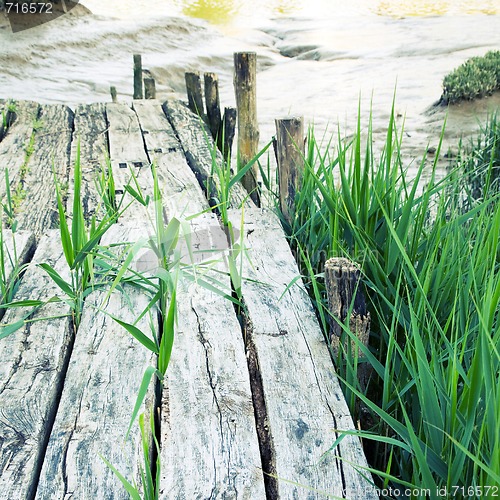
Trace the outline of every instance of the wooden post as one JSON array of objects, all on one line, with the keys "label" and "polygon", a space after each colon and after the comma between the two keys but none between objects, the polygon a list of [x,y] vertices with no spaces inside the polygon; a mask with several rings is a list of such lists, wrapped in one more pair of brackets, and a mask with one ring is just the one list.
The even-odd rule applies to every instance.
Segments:
[{"label": "wooden post", "polygon": [[115,86],[110,86],[110,92],[113,104],[117,102],[117,90]]},{"label": "wooden post", "polygon": [[230,107],[226,107],[224,111],[223,122],[223,128],[222,137],[223,141],[222,148],[222,152],[223,156],[226,160],[231,157],[232,147],[233,142],[235,133],[236,126],[237,112],[236,108]]},{"label": "wooden post", "polygon": [[[368,347],[370,327],[370,315],[367,310],[365,298],[361,288],[361,275],[357,266],[349,260],[344,258],[332,258],[325,263],[325,283],[329,310],[332,316],[330,320],[330,340],[335,357],[342,350],[348,351],[348,338],[341,325],[346,323],[349,315],[349,330],[355,334],[360,343]],[[365,388],[369,375],[368,364],[362,363],[358,368],[358,378]],[[355,340],[351,339],[351,353],[362,354]],[[347,340],[341,347],[342,338]]]},{"label": "wooden post", "polygon": [[277,134],[276,145],[276,153],[278,168],[279,182],[280,202],[281,210],[287,221],[291,223],[292,215],[294,211],[294,206],[296,193],[300,186],[302,181],[304,165],[304,130],[302,117],[292,117],[284,119],[278,119],[275,121]]},{"label": "wooden post", "polygon": [[144,83],[145,99],[156,99],[156,93],[155,80],[152,78],[144,78]]},{"label": "wooden post", "polygon": [[133,99],[143,99],[143,90],[142,67],[142,57],[138,54],[133,55],[134,67],[134,88]]},{"label": "wooden post", "polygon": [[[235,67],[234,78],[234,84],[236,97],[238,129],[238,169],[243,167],[258,153],[259,132],[257,118],[256,75],[257,58],[256,53],[250,52],[234,53],[234,63]],[[253,200],[258,205],[260,204],[257,180],[257,165],[255,164],[247,173],[242,180],[243,185],[251,195]]]},{"label": "wooden post", "polygon": [[216,140],[220,150],[221,148],[221,119],[220,102],[218,84],[218,76],[214,73],[204,73],[204,80],[205,98],[208,122],[214,140]]},{"label": "wooden post", "polygon": [[204,112],[204,106],[203,101],[201,81],[199,72],[185,72],[185,78],[187,91],[188,101],[189,108],[195,113],[199,115],[206,122],[206,116]]}]

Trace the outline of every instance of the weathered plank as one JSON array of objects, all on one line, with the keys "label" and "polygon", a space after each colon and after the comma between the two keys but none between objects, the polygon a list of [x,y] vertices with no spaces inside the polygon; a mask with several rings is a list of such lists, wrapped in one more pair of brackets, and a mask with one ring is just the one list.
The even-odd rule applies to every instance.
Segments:
[{"label": "weathered plank", "polygon": [[[129,106],[123,103],[108,103],[106,107],[110,156],[118,204],[121,194],[125,196],[124,202],[128,203],[132,200],[131,196],[125,193],[125,186],[129,183],[133,171],[144,197],[153,195],[153,181],[150,166],[150,161],[146,152],[141,131],[136,114]],[[138,203],[133,210],[129,210],[125,216],[128,218],[147,219],[147,211],[142,209]],[[135,184],[131,184],[136,189]]]},{"label": "weathered plank", "polygon": [[[221,184],[219,178],[214,172],[212,157],[214,155],[216,165],[222,168],[224,161],[222,155],[214,144],[211,133],[206,124],[200,121],[199,117],[190,111],[185,104],[175,99],[169,99],[162,104],[164,111],[180,141],[189,165],[195,174],[200,184],[205,189],[210,186],[207,193],[210,198],[219,198],[218,194]],[[240,182],[236,184],[231,188],[230,205],[235,209],[243,204],[248,207],[255,206]]]},{"label": "weathered plank", "polygon": [[[240,324],[230,301],[196,283],[189,285],[182,281],[178,289],[178,321],[173,352],[163,393],[162,407],[161,460],[162,465],[160,494],[163,499],[205,498],[266,498],[248,374]],[[198,249],[218,248],[217,232],[225,237],[215,217],[206,215],[192,220],[193,246]],[[208,276],[217,278],[226,292],[230,293],[229,279],[212,271]],[[206,252],[209,259],[215,259],[216,255]]]},{"label": "weathered plank", "polygon": [[[359,440],[348,435],[332,453],[323,456],[338,436],[337,430],[353,430],[353,423],[335,374],[328,350],[307,294],[302,285],[297,283],[285,292],[286,288],[299,272],[277,217],[270,212],[255,209],[245,211],[245,243],[251,263],[245,260],[243,275],[257,281],[244,281],[242,289],[250,323],[246,332],[249,350],[248,356],[254,359],[261,376],[265,410],[262,414],[268,425],[269,472],[277,477],[274,494],[281,498],[323,498],[325,493],[339,497],[356,498],[363,492],[363,498],[373,498],[366,489],[369,485],[348,462],[366,467],[366,462]],[[232,210],[233,225],[239,228],[241,213]],[[335,458],[339,454],[345,461]]]},{"label": "weathered plank", "polygon": [[180,216],[184,217],[198,213],[209,208],[208,203],[193,173],[188,165],[180,144],[168,120],[163,112],[159,101],[134,101],[134,108],[138,116],[149,156],[157,166],[157,173],[164,205],[169,217]]},{"label": "weathered plank", "polygon": [[[72,498],[85,499],[110,498],[126,500],[129,496],[118,479],[101,458],[105,458],[131,482],[140,483],[140,468],[143,464],[141,437],[137,424],[125,442],[125,437],[144,372],[147,367],[156,363],[153,355],[107,314],[111,314],[128,323],[134,323],[140,314],[148,305],[149,297],[132,287],[125,287],[123,292],[113,292],[105,302],[106,291],[96,291],[87,298],[75,342],[54,426],[50,437],[37,491],[36,499]],[[151,338],[149,319],[147,315],[135,325]],[[152,392],[143,409],[148,417],[152,409]],[[156,311],[152,311],[152,320],[156,321]]]},{"label": "weathered plank", "polygon": [[67,106],[59,105],[42,105],[40,112],[34,138],[33,151],[29,159],[28,168],[18,178],[24,186],[23,198],[19,208],[18,222],[20,228],[32,230],[38,235],[42,234],[45,230],[55,227],[58,219],[56,198],[54,182],[54,172],[60,184],[67,186],[68,180],[68,172],[73,123],[73,113]]},{"label": "weathered plank", "polygon": [[[0,245],[2,245],[2,269],[0,276],[5,285],[9,284],[11,280],[19,278],[14,271],[20,268],[31,259],[34,253],[36,244],[33,233],[26,231],[20,231],[13,234],[10,230],[2,230],[0,237]],[[0,319],[4,316],[5,310],[0,308]],[[5,297],[1,297],[2,303]]]},{"label": "weathered plank", "polygon": [[[3,201],[6,192],[5,171],[8,170],[11,191],[14,197],[14,203],[18,204],[23,186],[17,187],[20,175],[27,158],[27,151],[33,131],[33,125],[39,113],[39,105],[32,102],[20,101],[15,103],[16,111],[16,119],[12,125],[8,130],[6,135],[0,144],[0,197]],[[16,192],[17,188],[20,193]]]},{"label": "weathered plank", "polygon": [[[197,283],[189,285],[185,282],[178,288],[178,322],[173,352],[163,393],[161,437],[162,476],[160,489],[162,498],[207,498],[212,496],[224,498],[263,498],[265,494],[248,374],[240,326],[231,302]],[[157,102],[134,101],[134,107],[138,115],[150,156],[154,153],[167,218],[198,213],[208,208],[208,203],[186,161],[171,127]],[[191,220],[191,236],[180,240],[178,247],[184,262],[191,263],[191,255],[195,264],[220,258],[228,243],[215,215],[208,214]],[[213,271],[207,274],[218,281],[227,294],[231,292],[228,278]],[[143,258],[142,267],[149,259]],[[187,248],[188,241],[192,249]]]},{"label": "weathered plank", "polygon": [[82,174],[82,184],[81,197],[85,220],[89,222],[93,215],[99,215],[98,219],[102,218],[103,212],[95,212],[103,209],[96,183],[97,178],[106,167],[106,161],[108,157],[107,125],[105,107],[102,103],[89,104],[80,105],[75,109],[73,138],[71,149],[68,202],[67,203],[67,213],[70,218],[73,210],[74,188],[74,167],[77,160],[78,145],[80,150],[79,158]]},{"label": "weathered plank", "polygon": [[[73,339],[73,330],[69,306],[59,303],[50,303],[31,316],[32,321],[16,332],[0,341],[0,489],[3,498],[33,498],[46,446],[55,415]],[[57,231],[51,231],[41,239],[32,262],[24,276],[16,296],[16,300],[33,299],[45,300],[61,292],[44,271],[34,264],[48,261],[64,279],[69,279],[68,270],[62,250],[57,244],[58,238]],[[25,311],[20,309],[9,309],[1,325],[13,324],[23,318]]]}]

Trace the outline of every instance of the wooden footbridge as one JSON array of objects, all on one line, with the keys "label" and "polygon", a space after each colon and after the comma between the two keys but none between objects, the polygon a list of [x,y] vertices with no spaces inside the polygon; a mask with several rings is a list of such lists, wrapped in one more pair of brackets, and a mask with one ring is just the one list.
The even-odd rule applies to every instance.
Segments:
[{"label": "wooden footbridge", "polygon": [[[241,240],[247,250],[241,290],[246,312],[243,322],[231,301],[199,284],[179,285],[177,326],[172,356],[163,388],[146,399],[144,411],[160,408],[156,432],[160,446],[160,499],[251,499],[376,498],[359,439],[348,434],[329,452],[342,430],[354,430],[352,421],[309,298],[300,281],[289,287],[299,272],[277,217],[269,210],[256,208],[239,185],[234,186],[229,216],[242,231]],[[26,309],[10,307],[3,317],[0,344],[0,499],[121,499],[130,496],[102,458],[106,458],[128,481],[139,484],[143,453],[140,430],[135,423],[127,440],[125,436],[144,372],[158,360],[111,317],[110,313],[148,333],[157,316],[139,318],[151,299],[137,289],[122,287],[108,296],[100,289],[87,295],[78,329],[73,326],[70,304],[51,302],[32,313],[22,328],[4,337],[9,327],[26,319]],[[14,246],[12,232],[3,230],[3,252],[28,265],[12,300],[43,300],[62,295],[61,290],[38,264],[49,263],[63,279],[71,279],[60,242],[54,176],[65,182],[69,218],[73,193],[73,170],[79,145],[83,177],[82,198],[86,217],[102,209],[93,175],[110,159],[117,197],[130,196],[125,188],[132,169],[143,192],[152,196],[153,180],[150,164],[156,162],[166,220],[206,212],[190,221],[193,234],[201,235],[208,249],[221,249],[213,228],[221,228],[217,215],[211,212],[203,186],[210,173],[212,159],[207,134],[197,117],[178,101],[141,100],[129,105],[122,103],[80,105],[73,110],[63,105],[41,105],[31,102],[16,102],[14,121],[5,101],[0,103],[5,118],[0,133],[0,169],[3,177],[8,170],[17,223]],[[101,247],[139,240],[150,232],[144,207],[135,204],[102,236]],[[230,290],[229,277],[219,272],[219,278]],[[7,281],[13,268],[7,258],[5,273]],[[5,200],[6,186],[0,181],[0,194]]]}]

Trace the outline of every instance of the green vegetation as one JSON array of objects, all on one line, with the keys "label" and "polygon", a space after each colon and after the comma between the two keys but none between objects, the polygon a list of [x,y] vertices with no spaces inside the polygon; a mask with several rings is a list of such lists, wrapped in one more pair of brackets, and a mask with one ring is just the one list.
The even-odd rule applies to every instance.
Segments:
[{"label": "green vegetation", "polygon": [[[454,486],[486,489],[500,483],[500,268],[499,264],[500,212],[498,183],[493,182],[498,168],[498,123],[494,117],[490,120],[474,151],[467,153],[463,150],[456,165],[444,179],[436,180],[433,167],[431,178],[425,188],[420,185],[425,158],[411,180],[401,160],[401,132],[397,134],[393,112],[388,128],[385,148],[378,159],[372,151],[371,126],[365,144],[361,140],[361,122],[352,141],[346,142],[339,136],[337,151],[328,143],[325,153],[310,132],[308,140],[303,185],[297,196],[292,224],[286,226],[325,332],[329,330],[323,274],[325,260],[336,255],[356,261],[362,271],[372,319],[370,346],[366,349],[346,325],[341,345],[350,345],[349,338],[359,346],[361,358],[346,351],[338,356],[336,363],[346,397],[356,421],[360,403],[371,415],[359,416],[365,427],[357,433],[362,439],[378,485],[430,488],[430,498],[437,498],[437,488]],[[361,389],[356,372],[359,361],[370,363],[373,369],[367,389]],[[481,196],[477,196],[469,182],[479,171],[481,178]]]},{"label": "green vegetation", "polygon": [[489,95],[500,89],[500,51],[491,51],[482,57],[472,57],[445,77],[443,81],[443,92],[440,103],[445,104],[453,104],[462,100],[471,100]]},{"label": "green vegetation", "polygon": [[15,102],[9,101],[4,105],[4,109],[2,109],[0,124],[0,141],[5,136],[9,128],[15,120],[16,106]]}]

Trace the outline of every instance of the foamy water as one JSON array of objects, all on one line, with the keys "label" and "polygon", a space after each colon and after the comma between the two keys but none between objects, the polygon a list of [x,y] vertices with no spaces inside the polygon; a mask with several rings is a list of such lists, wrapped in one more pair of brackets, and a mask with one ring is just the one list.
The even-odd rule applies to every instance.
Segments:
[{"label": "foamy water", "polygon": [[[120,99],[130,100],[132,93],[132,53],[142,53],[144,65],[155,77],[160,98],[173,91],[184,98],[184,71],[214,71],[219,74],[222,105],[234,105],[232,78],[233,51],[256,50],[259,59],[258,86],[258,116],[263,144],[274,134],[274,119],[287,115],[302,115],[321,134],[328,128],[334,133],[338,122],[350,129],[354,125],[359,99],[365,115],[373,108],[375,139],[380,143],[386,126],[395,90],[397,112],[405,122],[407,149],[421,155],[427,143],[436,144],[445,111],[429,116],[425,111],[440,98],[443,76],[470,57],[500,48],[500,0],[468,1],[340,0],[255,0],[251,2],[232,0],[156,0],[146,1],[118,0],[85,0],[81,3],[95,14],[66,16],[36,28],[12,35],[5,23],[0,29],[0,97],[67,103],[109,101],[109,85],[117,86]],[[477,117],[483,119],[487,108],[497,108],[498,98],[471,105],[463,105],[450,111],[448,135],[452,144],[460,133],[477,129]]]}]

